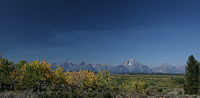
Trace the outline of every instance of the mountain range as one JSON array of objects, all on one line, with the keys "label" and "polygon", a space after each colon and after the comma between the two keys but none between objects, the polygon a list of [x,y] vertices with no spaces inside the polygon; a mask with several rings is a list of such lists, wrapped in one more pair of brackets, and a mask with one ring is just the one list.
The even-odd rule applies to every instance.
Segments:
[{"label": "mountain range", "polygon": [[108,71],[108,70],[112,73],[185,73],[185,66],[187,65],[179,66],[173,66],[169,64],[165,63],[164,63],[160,66],[159,67],[151,68],[146,65],[141,64],[141,63],[136,60],[132,58],[128,58],[130,59],[126,60],[122,63],[117,66],[114,67],[107,63],[99,64],[91,64],[87,62],[82,62],[74,64],[68,59],[64,61],[64,60],[58,63],[55,63],[51,64],[52,70],[57,70],[55,69],[59,66],[64,68],[62,69],[65,71],[69,70],[70,71],[77,71],[81,69],[81,70],[85,70],[87,69],[91,71],[97,72],[98,70],[103,71],[103,70]]}]

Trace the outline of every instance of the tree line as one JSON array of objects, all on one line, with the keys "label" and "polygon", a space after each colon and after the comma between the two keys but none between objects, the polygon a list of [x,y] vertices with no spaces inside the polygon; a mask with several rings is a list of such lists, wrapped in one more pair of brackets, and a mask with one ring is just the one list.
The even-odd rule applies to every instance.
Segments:
[{"label": "tree line", "polygon": [[132,92],[136,90],[136,91],[141,93],[145,93],[148,91],[147,88],[148,87],[146,83],[140,82],[130,81],[122,79],[117,78],[113,79],[111,79],[110,72],[108,71],[100,71],[96,73],[88,70],[71,71],[71,73],[68,69],[66,72],[63,72],[63,68],[59,66],[58,67],[55,71],[51,70],[51,64],[47,63],[45,59],[43,61],[35,60],[37,61],[28,62],[24,60],[20,60],[19,63],[15,64],[11,60],[11,62],[0,55],[0,90],[32,90],[38,92],[50,90],[65,90],[67,91],[74,90],[78,89],[84,91],[84,90],[91,91],[97,91],[101,92],[108,91],[115,91]]}]

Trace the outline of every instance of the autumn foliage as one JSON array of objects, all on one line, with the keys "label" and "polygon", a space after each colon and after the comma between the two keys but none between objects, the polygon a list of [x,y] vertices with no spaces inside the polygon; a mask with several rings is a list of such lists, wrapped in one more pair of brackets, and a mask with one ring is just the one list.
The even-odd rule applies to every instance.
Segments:
[{"label": "autumn foliage", "polygon": [[37,61],[28,62],[23,60],[18,63],[14,65],[14,63],[9,61],[1,56],[0,59],[0,84],[1,90],[5,89],[16,90],[31,90],[41,92],[39,91],[46,90],[71,90],[75,89],[90,91],[100,91],[98,92],[109,91],[118,90],[128,92],[132,92],[137,91],[141,93],[146,93],[147,89],[146,84],[141,82],[136,82],[132,81],[119,83],[115,79],[111,79],[109,71],[102,71],[94,72],[87,70],[71,71],[67,70],[66,72],[63,72],[63,68],[59,66],[58,67],[54,72],[51,68],[51,64],[47,63],[45,59],[42,61],[37,60]]}]

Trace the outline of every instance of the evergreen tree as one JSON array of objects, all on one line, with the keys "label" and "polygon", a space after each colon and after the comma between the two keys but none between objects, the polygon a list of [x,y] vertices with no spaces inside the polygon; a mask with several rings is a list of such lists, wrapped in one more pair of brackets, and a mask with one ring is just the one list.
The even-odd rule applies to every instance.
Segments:
[{"label": "evergreen tree", "polygon": [[198,83],[199,71],[199,64],[197,60],[196,61],[193,55],[190,55],[188,58],[187,65],[185,71],[186,84],[184,90],[186,95],[187,94],[196,94],[198,93],[199,81]]}]

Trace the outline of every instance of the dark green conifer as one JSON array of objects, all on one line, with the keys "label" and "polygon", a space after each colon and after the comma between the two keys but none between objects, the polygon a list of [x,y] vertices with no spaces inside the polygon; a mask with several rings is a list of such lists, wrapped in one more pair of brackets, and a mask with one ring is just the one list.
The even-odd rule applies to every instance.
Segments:
[{"label": "dark green conifer", "polygon": [[186,84],[184,90],[186,95],[187,94],[197,94],[198,92],[199,84],[198,80],[199,74],[199,64],[197,60],[195,59],[193,55],[191,55],[188,57],[187,66],[184,68],[186,68],[185,71]]}]

